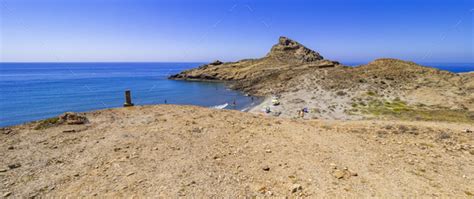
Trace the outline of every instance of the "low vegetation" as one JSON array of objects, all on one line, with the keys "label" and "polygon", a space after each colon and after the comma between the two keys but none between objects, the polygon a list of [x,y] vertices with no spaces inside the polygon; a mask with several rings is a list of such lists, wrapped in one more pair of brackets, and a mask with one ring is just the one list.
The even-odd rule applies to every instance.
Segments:
[{"label": "low vegetation", "polygon": [[432,121],[462,122],[463,123],[474,123],[474,112],[465,110],[459,110],[441,109],[438,107],[432,109],[428,106],[424,105],[423,106],[417,105],[419,106],[410,105],[403,101],[396,99],[391,101],[387,100],[375,99],[371,99],[367,102],[363,102],[353,103],[350,113],[355,114],[360,114],[373,116],[378,117],[384,117],[392,119],[396,118],[404,120]]},{"label": "low vegetation", "polygon": [[45,129],[50,127],[55,126],[58,124],[59,124],[59,120],[61,120],[57,117],[52,117],[54,118],[50,118],[43,120],[38,121],[38,123],[34,129],[37,130]]}]

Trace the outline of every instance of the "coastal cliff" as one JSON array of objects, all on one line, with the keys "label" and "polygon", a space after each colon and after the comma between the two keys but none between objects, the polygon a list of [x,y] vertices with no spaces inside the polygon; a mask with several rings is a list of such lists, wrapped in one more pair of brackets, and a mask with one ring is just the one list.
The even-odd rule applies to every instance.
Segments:
[{"label": "coastal cliff", "polygon": [[[287,37],[280,37],[278,43],[274,45],[266,56],[258,59],[247,59],[235,62],[225,63],[218,61],[176,74],[169,77],[171,79],[201,81],[227,81],[232,89],[239,90],[252,95],[269,97],[278,96],[283,106],[272,107],[278,116],[294,117],[297,109],[306,108],[314,110],[305,116],[309,118],[338,119],[357,119],[371,117],[384,117],[408,119],[460,121],[469,122],[474,121],[474,77],[468,73],[459,74],[419,65],[412,62],[386,58],[373,61],[367,64],[356,67],[345,66],[336,61],[325,59],[322,55]],[[271,107],[270,100],[266,100],[263,104],[253,109],[253,112],[259,112],[266,107]],[[433,115],[444,116],[449,115],[453,117],[438,117]]]}]

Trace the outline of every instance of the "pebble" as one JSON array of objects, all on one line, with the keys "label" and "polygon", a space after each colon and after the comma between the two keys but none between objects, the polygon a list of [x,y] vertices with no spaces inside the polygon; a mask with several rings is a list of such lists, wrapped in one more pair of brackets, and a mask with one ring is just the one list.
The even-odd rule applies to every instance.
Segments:
[{"label": "pebble", "polygon": [[3,197],[7,197],[11,195],[13,193],[11,192],[7,192],[3,194]]},{"label": "pebble", "polygon": [[269,153],[273,152],[269,149],[268,149],[264,152]]},{"label": "pebble", "polygon": [[303,187],[299,184],[294,184],[291,189],[291,192],[294,193],[303,189]]},{"label": "pebble", "polygon": [[0,169],[0,174],[2,172],[6,172],[8,170],[6,169]]},{"label": "pebble", "polygon": [[8,150],[13,150],[14,148],[14,146],[10,146],[9,145]]},{"label": "pebble", "polygon": [[8,168],[13,169],[21,167],[21,164],[19,163],[16,163],[8,165]]},{"label": "pebble", "polygon": [[358,176],[358,173],[354,172],[351,171],[350,174],[352,176]]},{"label": "pebble", "polygon": [[346,173],[340,170],[337,170],[333,172],[333,176],[338,179],[342,179],[344,176],[345,174]]},{"label": "pebble", "polygon": [[264,166],[262,169],[265,171],[269,171],[270,169],[270,167],[268,166]]}]

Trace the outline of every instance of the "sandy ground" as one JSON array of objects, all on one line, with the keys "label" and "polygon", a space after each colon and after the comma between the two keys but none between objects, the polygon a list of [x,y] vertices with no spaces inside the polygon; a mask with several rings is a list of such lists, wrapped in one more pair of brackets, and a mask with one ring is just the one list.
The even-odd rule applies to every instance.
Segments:
[{"label": "sandy ground", "polygon": [[[272,102],[273,97],[266,97],[263,102],[250,109],[249,112],[286,118],[293,118],[300,117],[298,114],[298,110],[302,110],[303,108],[307,108],[308,112],[303,115],[303,118],[308,119],[342,120],[357,120],[362,118],[362,116],[354,115],[348,115],[345,111],[350,108],[351,100],[350,96],[337,96],[332,92],[328,92],[318,89],[314,89],[313,91],[301,90],[289,93],[282,93],[277,97],[280,103],[279,105],[273,105]],[[271,112],[267,114],[265,111],[268,106]]]},{"label": "sandy ground", "polygon": [[474,133],[463,132],[465,128],[474,129],[473,125],[435,122],[353,121],[297,120],[278,118],[227,110],[218,110],[189,106],[160,105],[122,108],[86,113],[89,123],[80,125],[60,125],[34,131],[36,124],[32,123],[0,130],[0,196],[7,197],[159,197],[236,197],[240,196],[339,197],[375,197],[379,198],[428,197],[460,198],[473,197],[474,191],[472,184],[474,177]]}]

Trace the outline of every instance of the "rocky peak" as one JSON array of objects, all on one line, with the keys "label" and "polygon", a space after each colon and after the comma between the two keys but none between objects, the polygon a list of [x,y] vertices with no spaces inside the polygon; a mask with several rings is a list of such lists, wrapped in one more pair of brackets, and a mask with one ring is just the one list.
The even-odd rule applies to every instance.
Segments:
[{"label": "rocky peak", "polygon": [[279,42],[271,48],[270,52],[266,56],[274,58],[284,61],[297,62],[310,62],[322,60],[324,59],[320,54],[308,48],[297,42],[286,37],[279,37]]},{"label": "rocky peak", "polygon": [[209,64],[210,65],[211,65],[215,66],[220,65],[224,63],[218,60],[215,60],[215,61]]}]

